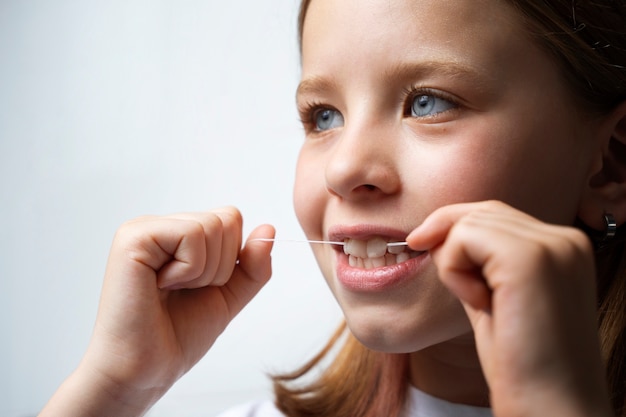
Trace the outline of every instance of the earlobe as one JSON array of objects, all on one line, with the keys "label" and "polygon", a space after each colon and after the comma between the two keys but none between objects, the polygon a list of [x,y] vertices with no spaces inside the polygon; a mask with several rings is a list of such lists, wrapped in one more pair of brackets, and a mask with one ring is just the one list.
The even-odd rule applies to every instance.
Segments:
[{"label": "earlobe", "polygon": [[599,166],[591,176],[588,183],[579,212],[579,218],[588,226],[596,230],[602,230],[606,227],[604,217],[604,213],[612,213],[618,226],[626,223],[626,101],[618,106],[606,117],[600,135],[601,157],[597,158],[602,161]]}]

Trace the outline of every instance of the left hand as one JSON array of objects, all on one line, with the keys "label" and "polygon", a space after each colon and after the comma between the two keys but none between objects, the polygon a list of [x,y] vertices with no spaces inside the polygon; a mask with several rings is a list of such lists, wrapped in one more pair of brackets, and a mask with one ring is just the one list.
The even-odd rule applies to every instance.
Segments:
[{"label": "left hand", "polygon": [[472,324],[483,371],[490,387],[492,407],[496,416],[598,416],[611,415],[597,337],[594,257],[589,240],[582,232],[574,228],[546,224],[500,202],[482,202],[446,206],[435,211],[406,238],[410,247],[416,250],[428,250],[437,266],[439,278],[461,301]]}]

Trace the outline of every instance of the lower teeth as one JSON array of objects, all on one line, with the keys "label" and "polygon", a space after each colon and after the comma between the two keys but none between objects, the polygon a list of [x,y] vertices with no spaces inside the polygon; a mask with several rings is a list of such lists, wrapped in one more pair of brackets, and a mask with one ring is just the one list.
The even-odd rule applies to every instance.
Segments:
[{"label": "lower teeth", "polygon": [[386,266],[390,266],[405,262],[411,259],[411,254],[407,252],[403,252],[396,255],[388,253],[384,257],[368,258],[362,258],[351,255],[348,256],[350,266],[358,268],[371,269]]}]

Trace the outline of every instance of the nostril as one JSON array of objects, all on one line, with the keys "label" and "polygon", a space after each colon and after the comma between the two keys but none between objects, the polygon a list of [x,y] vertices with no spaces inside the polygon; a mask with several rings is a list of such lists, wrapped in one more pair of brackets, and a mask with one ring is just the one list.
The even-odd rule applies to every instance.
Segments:
[{"label": "nostril", "polygon": [[375,185],[371,184],[362,184],[353,189],[352,192],[357,194],[370,195],[375,193],[380,188]]}]

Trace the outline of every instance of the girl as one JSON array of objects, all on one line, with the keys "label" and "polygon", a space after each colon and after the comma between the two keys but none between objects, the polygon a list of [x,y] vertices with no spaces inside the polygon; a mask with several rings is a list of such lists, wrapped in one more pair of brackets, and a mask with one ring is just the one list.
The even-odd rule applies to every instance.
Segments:
[{"label": "girl", "polygon": [[[622,225],[626,219],[626,1],[595,2],[500,0],[305,0],[300,8],[302,79],[296,95],[306,135],[298,163],[294,197],[295,211],[308,239],[342,241],[345,245],[312,245],[320,269],[343,311],[349,331],[333,363],[316,379],[300,382],[329,352],[340,333],[315,360],[292,374],[275,377],[276,403],[231,412],[232,416],[473,416],[626,416],[625,322]],[[40,415],[86,416],[141,415],[204,355],[220,332],[270,277],[270,243],[257,240],[274,236],[271,226],[258,226],[241,249],[241,217],[234,207],[209,212],[135,219],[120,228],[112,245],[94,337],[79,367],[60,388]],[[408,247],[386,245],[394,241],[407,241]]]}]

